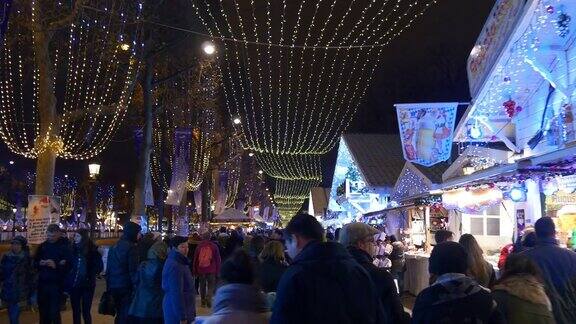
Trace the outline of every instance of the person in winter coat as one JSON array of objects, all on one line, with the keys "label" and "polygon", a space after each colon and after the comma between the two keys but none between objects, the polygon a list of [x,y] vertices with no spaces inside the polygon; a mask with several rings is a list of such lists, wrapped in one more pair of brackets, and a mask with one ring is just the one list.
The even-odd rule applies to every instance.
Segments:
[{"label": "person in winter coat", "polygon": [[378,293],[378,297],[384,309],[386,319],[384,323],[396,323],[400,324],[404,323],[408,324],[410,321],[410,315],[404,311],[393,277],[387,270],[379,268],[373,264],[373,258],[376,248],[374,237],[379,231],[372,227],[363,223],[358,222],[348,224],[343,227],[340,233],[340,243],[346,247],[348,251],[361,266],[369,273]]},{"label": "person in winter coat", "polygon": [[216,277],[220,270],[221,263],[220,254],[217,246],[210,240],[211,236],[211,232],[207,232],[202,235],[202,241],[196,248],[193,261],[193,275],[198,276],[199,280],[199,287],[202,307],[211,307],[212,303],[212,298],[214,294],[216,286]]},{"label": "person in winter coat", "polygon": [[257,268],[256,275],[256,284],[266,293],[277,291],[278,284],[288,265],[285,259],[284,247],[280,241],[269,241],[265,246],[259,256],[260,263]]},{"label": "person in winter coat", "polygon": [[504,316],[508,324],[552,324],[556,323],[553,316],[551,303],[547,295],[537,267],[530,259],[525,256],[517,254],[512,254],[507,259],[502,277],[492,288],[492,295],[497,303],[497,307]]},{"label": "person in winter coat", "polygon": [[38,279],[37,296],[40,319],[40,323],[44,324],[61,323],[60,311],[62,302],[64,298],[64,288],[65,280],[71,263],[72,255],[69,239],[63,237],[62,229],[56,224],[50,224],[47,228],[47,240],[39,245],[34,258],[34,265],[38,273]]},{"label": "person in winter coat", "polygon": [[179,324],[192,323],[196,317],[195,300],[196,295],[194,282],[190,268],[190,262],[187,256],[189,246],[186,237],[176,236],[170,240],[170,250],[162,272],[162,288],[164,292],[163,304],[164,324]]},{"label": "person in winter coat", "polygon": [[218,288],[215,298],[211,316],[202,321],[203,324],[267,324],[269,319],[269,309],[267,305],[266,297],[253,285],[254,281],[254,275],[253,264],[248,254],[242,250],[237,250],[223,263],[220,275],[223,285]]},{"label": "person in winter coat", "polygon": [[73,324],[81,324],[81,316],[84,320],[84,323],[91,324],[92,320],[91,315],[91,310],[96,284],[96,276],[103,271],[103,265],[102,256],[99,252],[97,246],[90,240],[88,229],[79,229],[74,235],[74,239],[72,249],[72,259],[70,265],[70,269],[66,279],[66,288],[69,293],[73,314]]},{"label": "person in winter coat", "polygon": [[116,309],[115,324],[123,324],[128,322],[129,310],[138,279],[138,267],[139,263],[138,256],[137,243],[140,237],[141,226],[133,222],[127,222],[123,228],[123,234],[119,241],[109,250],[107,261],[107,274],[106,278],[108,291],[111,293],[115,302]]},{"label": "person in winter coat", "polygon": [[147,259],[140,263],[138,271],[138,284],[133,301],[130,307],[129,313],[133,318],[135,323],[142,324],[163,324],[163,311],[162,304],[164,294],[162,288],[162,274],[165,260],[166,260],[168,247],[161,239],[157,239],[147,252]]},{"label": "person in winter coat", "polygon": [[467,275],[477,281],[482,286],[487,288],[491,287],[495,280],[495,272],[491,264],[484,259],[483,252],[473,235],[469,234],[463,234],[460,238],[459,243],[463,246],[467,253],[468,257],[468,268]]},{"label": "person in winter coat", "polygon": [[237,230],[232,230],[229,238],[227,238],[225,245],[225,252],[222,258],[222,259],[226,259],[229,256],[237,249],[242,248],[244,243],[244,239],[237,229]]},{"label": "person in winter coat", "polygon": [[552,304],[554,316],[557,323],[563,324],[576,323],[576,253],[567,249],[559,247],[555,238],[556,232],[553,220],[549,217],[542,217],[535,222],[535,231],[537,239],[536,246],[522,253],[537,264],[541,272],[547,291],[548,296]]},{"label": "person in winter coat", "polygon": [[334,242],[322,242],[324,233],[321,224],[312,216],[305,214],[298,214],[290,220],[285,229],[285,235],[287,251],[293,261],[282,277],[278,287],[271,320],[271,324],[288,323],[297,323],[301,324],[312,323],[318,324],[327,323],[337,323],[346,324],[358,323],[369,324],[382,322],[384,315],[376,290],[369,275],[362,266],[357,263],[341,244]]},{"label": "person in winter coat", "polygon": [[20,315],[19,302],[25,301],[29,301],[33,291],[34,283],[34,275],[32,269],[32,263],[26,239],[21,236],[16,236],[11,243],[11,249],[3,255],[0,264],[0,281],[1,283],[0,298],[7,307],[10,324],[18,324]]},{"label": "person in winter coat", "polygon": [[413,311],[412,324],[435,324],[439,323],[448,324],[475,323],[496,324],[505,323],[503,316],[498,310],[489,290],[481,286],[473,279],[465,275],[468,268],[468,257],[466,251],[461,244],[454,242],[445,242],[435,246],[429,259],[431,272],[437,275],[437,280],[433,285],[421,291],[416,300]]}]

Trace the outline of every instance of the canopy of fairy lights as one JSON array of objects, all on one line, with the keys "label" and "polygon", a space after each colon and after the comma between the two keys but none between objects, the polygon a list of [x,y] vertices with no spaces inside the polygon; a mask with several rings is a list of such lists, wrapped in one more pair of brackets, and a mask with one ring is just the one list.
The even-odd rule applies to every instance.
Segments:
[{"label": "canopy of fairy lights", "polygon": [[388,0],[378,1],[366,0],[344,1],[301,0],[263,1],[246,0],[228,1],[193,0],[193,4],[198,16],[216,43],[222,60],[220,65],[227,108],[232,118],[240,118],[242,122],[234,126],[244,134],[242,141],[244,148],[254,152],[264,172],[278,180],[275,197],[295,201],[286,210],[294,211],[307,197],[311,185],[316,185],[321,181],[320,157],[331,149],[347,126],[361,101],[385,48],[431,6],[437,0]]},{"label": "canopy of fairy lights", "polygon": [[59,158],[86,159],[94,156],[104,149],[126,114],[138,68],[137,54],[143,45],[139,42],[143,1],[107,0],[64,1],[14,1],[0,60],[0,135],[12,152],[34,159],[49,147]]}]

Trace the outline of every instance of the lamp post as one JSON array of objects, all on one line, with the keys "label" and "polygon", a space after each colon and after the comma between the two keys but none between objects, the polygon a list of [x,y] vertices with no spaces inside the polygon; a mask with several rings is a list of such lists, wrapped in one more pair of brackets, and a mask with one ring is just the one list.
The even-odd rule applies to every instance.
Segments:
[{"label": "lamp post", "polygon": [[12,230],[12,238],[16,237],[15,236],[16,228],[16,221],[18,208],[14,208],[12,209],[13,213],[13,217]]},{"label": "lamp post", "polygon": [[88,191],[87,199],[88,205],[88,221],[90,228],[90,235],[92,239],[95,236],[97,212],[96,207],[96,187],[100,170],[100,164],[92,163],[88,165],[89,170]]}]

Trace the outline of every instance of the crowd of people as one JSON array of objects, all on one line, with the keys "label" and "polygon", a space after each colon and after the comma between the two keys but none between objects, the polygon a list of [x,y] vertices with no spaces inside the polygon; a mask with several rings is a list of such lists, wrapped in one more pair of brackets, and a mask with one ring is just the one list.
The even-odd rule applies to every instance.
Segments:
[{"label": "crowd of people", "polygon": [[[223,227],[215,232],[194,233],[189,237],[163,237],[158,233],[142,234],[139,224],[128,222],[119,241],[108,250],[106,269],[106,290],[100,301],[99,312],[114,316],[114,323],[203,323],[207,324],[230,323],[487,323],[576,323],[576,253],[560,247],[556,244],[554,223],[547,216],[537,220],[533,231],[527,231],[514,245],[504,248],[499,264],[499,275],[486,260],[474,236],[464,233],[456,243],[451,232],[438,230],[429,261],[430,286],[417,295],[411,315],[403,306],[400,299],[404,266],[403,245],[390,236],[382,240],[379,231],[364,223],[349,223],[334,233],[327,233],[315,217],[299,213],[281,230],[244,233],[242,228],[230,229]],[[70,299],[74,324],[91,323],[91,310],[97,278],[104,270],[102,255],[85,230],[80,229],[69,240],[57,225],[49,225],[46,241],[38,246],[33,257],[24,237],[16,237],[0,262],[1,298],[8,309],[10,323],[18,323],[20,302],[37,303],[41,324],[61,323],[60,313],[67,295]],[[198,294],[201,307],[211,308],[211,316],[197,316],[196,301]]]}]

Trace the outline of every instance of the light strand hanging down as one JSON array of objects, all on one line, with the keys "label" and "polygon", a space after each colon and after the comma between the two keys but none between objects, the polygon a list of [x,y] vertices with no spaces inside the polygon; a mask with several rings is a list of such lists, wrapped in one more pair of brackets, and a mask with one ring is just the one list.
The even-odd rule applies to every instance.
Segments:
[{"label": "light strand hanging down", "polygon": [[256,160],[266,174],[276,179],[291,180],[322,180],[321,161],[321,155],[293,155],[258,153],[260,154],[256,154]]},{"label": "light strand hanging down", "polygon": [[139,42],[143,1],[87,0],[86,4],[103,9],[99,12],[84,10],[64,1],[22,1],[14,2],[0,60],[0,135],[11,151],[29,158],[36,158],[48,149],[61,158],[87,159],[101,152],[107,145],[124,118],[131,99],[134,82],[138,68],[137,55],[143,45]]},{"label": "light strand hanging down", "polygon": [[332,148],[354,114],[382,56],[383,49],[404,31],[433,4],[436,0],[387,0],[379,1],[359,0],[351,1],[335,0],[330,2],[306,0],[260,1],[247,0],[227,1],[192,0],[193,4],[200,19],[221,50],[223,85],[227,108],[232,117],[239,117],[243,122],[235,126],[244,133],[243,146],[256,153],[277,154],[324,154]]}]

